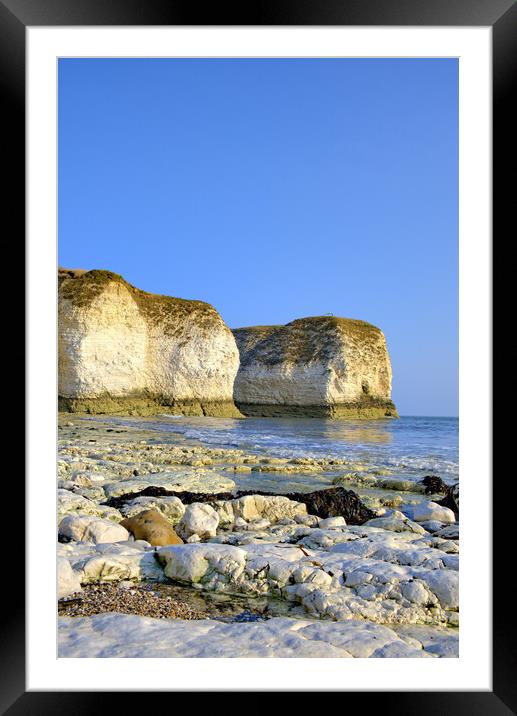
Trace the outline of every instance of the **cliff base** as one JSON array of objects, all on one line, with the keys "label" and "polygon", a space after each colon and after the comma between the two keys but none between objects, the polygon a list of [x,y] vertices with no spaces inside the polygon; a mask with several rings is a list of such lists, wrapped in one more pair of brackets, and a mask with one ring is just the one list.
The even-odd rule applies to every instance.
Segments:
[{"label": "cliff base", "polygon": [[236,403],[241,413],[247,417],[274,417],[307,418],[352,419],[378,419],[386,417],[399,418],[395,405],[391,400],[383,401],[355,403],[346,403],[330,405],[297,405]]},{"label": "cliff base", "polygon": [[237,418],[244,417],[232,401],[218,401],[210,402],[194,400],[170,401],[164,398],[156,397],[112,397],[108,395],[91,398],[70,398],[59,396],[58,401],[58,408],[60,412],[95,414],[149,416],[164,413],[174,415]]}]

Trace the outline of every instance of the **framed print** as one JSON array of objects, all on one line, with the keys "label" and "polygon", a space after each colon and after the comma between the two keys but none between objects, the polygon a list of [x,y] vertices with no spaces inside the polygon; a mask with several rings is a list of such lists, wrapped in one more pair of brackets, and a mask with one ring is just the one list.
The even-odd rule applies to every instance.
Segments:
[{"label": "framed print", "polygon": [[[515,6],[507,0],[489,3],[324,3],[302,9],[268,4],[235,14],[222,7],[197,16],[183,3],[43,3],[3,0],[0,11],[10,179],[6,204],[26,230],[27,346],[26,609],[17,595],[3,626],[2,714],[91,712],[99,691],[347,691],[385,700],[394,711],[516,713],[515,654],[503,588],[504,526],[494,517],[503,497],[492,483],[491,294],[492,226],[507,227],[512,185],[501,178],[510,161],[510,96],[515,67]],[[11,574],[20,573],[19,539],[16,549]],[[20,595],[19,575],[7,591]]]}]

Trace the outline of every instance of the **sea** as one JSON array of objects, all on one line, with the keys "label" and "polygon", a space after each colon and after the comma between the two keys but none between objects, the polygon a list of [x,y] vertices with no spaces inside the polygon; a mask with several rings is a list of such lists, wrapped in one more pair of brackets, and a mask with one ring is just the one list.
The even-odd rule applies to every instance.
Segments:
[{"label": "sea", "polygon": [[372,470],[385,470],[404,479],[417,480],[428,474],[438,475],[446,482],[451,484],[458,481],[458,446],[459,418],[446,417],[404,416],[398,419],[362,420],[335,420],[325,419],[257,418],[235,419],[162,415],[151,418],[110,418],[116,424],[147,428],[150,432],[159,431],[163,440],[163,434],[178,435],[191,443],[220,448],[235,448],[263,456],[282,457],[321,457],[345,460],[363,465]]}]

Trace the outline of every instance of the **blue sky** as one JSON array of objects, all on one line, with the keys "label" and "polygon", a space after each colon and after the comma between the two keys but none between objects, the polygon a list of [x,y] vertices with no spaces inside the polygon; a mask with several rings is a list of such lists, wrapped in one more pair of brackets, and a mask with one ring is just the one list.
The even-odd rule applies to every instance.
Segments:
[{"label": "blue sky", "polygon": [[59,264],[65,267],[110,269],[144,290],[211,302],[231,327],[284,323],[299,317],[329,313],[370,321],[385,331],[393,366],[393,397],[402,415],[458,415],[458,63],[453,59],[66,59],[59,61]]}]

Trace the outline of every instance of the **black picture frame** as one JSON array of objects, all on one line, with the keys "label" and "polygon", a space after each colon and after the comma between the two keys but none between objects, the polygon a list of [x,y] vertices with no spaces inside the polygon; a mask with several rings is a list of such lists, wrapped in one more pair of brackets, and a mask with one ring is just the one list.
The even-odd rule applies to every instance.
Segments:
[{"label": "black picture frame", "polygon": [[[502,239],[512,225],[510,217],[515,199],[515,180],[510,181],[512,166],[512,136],[515,131],[515,113],[511,113],[512,85],[516,81],[517,5],[511,0],[320,0],[313,2],[271,0],[243,3],[237,7],[214,2],[207,7],[191,2],[170,0],[0,0],[0,62],[3,117],[5,122],[3,150],[5,174],[9,180],[4,189],[4,216],[14,220],[11,243],[23,251],[25,226],[25,29],[29,26],[176,25],[301,25],[404,26],[492,26],[493,37],[493,230]],[[490,714],[496,716],[517,713],[517,667],[513,605],[508,607],[507,581],[494,579],[493,604],[493,690],[489,692],[369,692],[367,703],[360,693],[347,692],[345,708],[350,709],[353,700],[362,698],[362,708],[390,710],[402,714]],[[15,550],[6,550],[4,574],[17,574],[17,595],[3,611],[0,656],[0,712],[14,716],[25,714],[89,714],[99,709],[120,707],[121,692],[27,692],[25,686],[25,616],[21,590],[20,547]],[[494,520],[493,575],[504,572],[505,546],[504,526]],[[502,489],[496,483],[493,496],[493,515],[504,513]],[[130,693],[132,708],[148,706],[149,694]],[[494,390],[494,410],[498,404]]]}]

